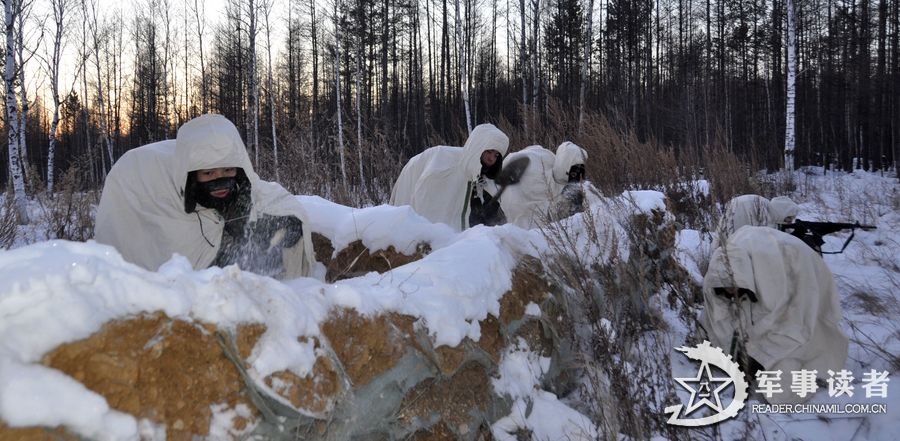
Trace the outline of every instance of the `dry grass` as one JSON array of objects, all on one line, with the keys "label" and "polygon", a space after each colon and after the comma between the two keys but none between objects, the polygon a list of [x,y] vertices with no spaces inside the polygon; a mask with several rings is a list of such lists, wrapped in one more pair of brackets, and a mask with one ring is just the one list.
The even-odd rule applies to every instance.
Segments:
[{"label": "dry grass", "polygon": [[[559,225],[546,229],[545,234],[551,250],[544,260],[549,273],[560,290],[556,297],[566,323],[572,328],[567,333],[578,360],[576,378],[584,378],[586,391],[580,394],[587,408],[582,410],[596,422],[607,439],[623,433],[631,439],[649,439],[657,433],[672,439],[687,439],[693,435],[665,423],[664,406],[676,399],[671,378],[670,354],[674,345],[682,343],[671,341],[669,327],[661,315],[664,301],[670,309],[678,310],[686,327],[693,327],[693,305],[699,294],[699,289],[674,259],[674,225],[672,219],[661,212],[633,215],[624,223],[625,240],[613,232],[613,226],[595,219],[592,211],[585,211],[583,224],[590,249],[612,250],[609,255],[585,257],[571,228]],[[627,246],[627,260],[615,250]]]},{"label": "dry grass", "polygon": [[[629,189],[654,189],[665,192],[676,202],[672,212],[688,225],[711,222],[700,217],[712,202],[724,202],[736,195],[760,191],[746,162],[723,147],[709,146],[675,148],[652,139],[640,139],[633,130],[623,128],[599,112],[587,112],[579,132],[577,112],[551,102],[547,108],[547,116],[531,122],[528,132],[506,120],[492,121],[510,137],[510,153],[538,143],[553,151],[564,141],[572,141],[585,149],[589,156],[586,169],[588,179],[604,194],[617,194]],[[419,151],[407,145],[397,145],[393,138],[375,128],[364,128],[364,139],[359,147],[353,128],[348,125],[345,134],[345,167],[348,185],[345,190],[333,129],[314,143],[306,130],[280,134],[278,181],[295,194],[314,194],[345,205],[360,206],[380,204],[388,201],[393,184],[407,160]],[[260,165],[255,169],[265,180],[276,180],[273,152],[268,147],[260,150]],[[428,145],[464,145],[467,133],[462,129],[445,139],[431,138]],[[701,194],[695,183],[703,178],[710,181],[711,195]],[[363,168],[360,174],[359,157],[363,159]]]},{"label": "dry grass", "polygon": [[[344,188],[338,153],[335,149],[336,141],[332,139],[325,139],[315,145],[305,131],[283,134],[279,149],[278,182],[294,194],[308,194],[317,195],[341,204],[359,207],[386,203],[390,197],[391,188],[406,159],[391,153],[397,150],[381,132],[371,130],[366,132],[362,148],[363,169],[361,177],[359,163],[360,152],[354,139],[345,138],[345,168],[347,176],[347,189]],[[256,171],[263,179],[275,181],[274,152],[264,148],[260,153],[260,165]]]},{"label": "dry grass", "polygon": [[37,197],[40,207],[40,215],[37,220],[37,229],[44,232],[46,239],[62,239],[76,241],[85,241],[94,237],[95,208],[99,201],[99,192],[92,190],[83,190],[86,186],[84,175],[77,166],[72,166],[66,172],[59,184],[60,191],[53,194],[43,193]]},{"label": "dry grass", "polygon": [[720,147],[715,147],[707,150],[704,155],[707,159],[704,170],[710,185],[710,192],[713,199],[720,204],[724,204],[735,196],[746,194],[761,194],[766,197],[769,193],[763,191],[758,182],[753,176],[752,167],[732,152]]},{"label": "dry grass", "polygon": [[549,115],[545,122],[534,123],[527,134],[523,127],[515,126],[506,121],[499,122],[497,126],[510,137],[510,153],[534,144],[541,145],[553,151],[564,141],[572,141],[586,150],[589,156],[586,166],[587,178],[605,194],[618,193],[626,189],[645,188],[661,188],[675,183],[682,172],[694,167],[685,165],[686,158],[680,157],[674,149],[661,145],[655,140],[640,140],[633,131],[618,130],[604,115],[597,113],[586,113],[580,134],[576,125],[578,118],[577,112],[564,110],[561,106],[550,104]]},{"label": "dry grass", "polygon": [[720,214],[717,208],[735,196],[743,194],[759,193],[763,191],[753,173],[754,168],[749,160],[738,156],[724,147],[724,140],[715,145],[677,148],[663,144],[654,139],[640,139],[633,130],[622,129],[600,113],[586,113],[580,133],[577,128],[578,112],[565,110],[551,103],[548,118],[533,124],[528,132],[503,120],[497,125],[510,136],[510,151],[516,151],[533,144],[540,144],[551,150],[565,141],[572,141],[586,150],[589,156],[586,165],[587,178],[605,195],[616,195],[625,190],[651,189],[663,192],[669,200],[671,210],[679,227],[708,231],[712,230]]}]

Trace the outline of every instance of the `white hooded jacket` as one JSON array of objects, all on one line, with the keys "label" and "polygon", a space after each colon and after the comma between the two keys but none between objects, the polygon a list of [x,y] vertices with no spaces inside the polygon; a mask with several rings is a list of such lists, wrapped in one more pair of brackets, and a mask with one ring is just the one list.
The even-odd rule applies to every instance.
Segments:
[{"label": "white hooded jacket", "polygon": [[588,157],[587,152],[582,148],[572,142],[566,141],[558,146],[556,153],[556,159],[553,168],[553,176],[555,180],[561,187],[566,185],[568,181],[568,174],[572,166],[579,165],[584,165]]},{"label": "white hooded jacket", "polygon": [[130,150],[117,161],[107,176],[97,213],[95,238],[98,242],[114,246],[125,259],[154,272],[175,253],[185,256],[195,269],[207,268],[217,255],[223,236],[224,223],[217,211],[197,205],[194,212],[185,212],[184,196],[188,173],[195,170],[231,167],[242,168],[251,184],[251,202],[250,221],[254,221],[262,214],[277,216],[295,216],[304,223],[303,239],[292,248],[284,250],[285,277],[307,276],[313,262],[312,247],[305,210],[297,199],[278,184],[261,180],[253,169],[244,144],[235,126],[223,116],[209,114],[193,119],[179,129],[177,139],[158,142]]},{"label": "white hooded jacket", "polygon": [[[508,137],[501,131],[491,124],[483,124],[474,128],[463,147],[438,146],[430,148],[410,159],[401,172],[393,187],[390,204],[395,206],[409,205],[419,214],[435,223],[443,223],[459,231],[469,228],[470,195],[481,173],[481,154],[487,150],[496,150],[502,155],[506,154],[509,142]],[[489,179],[488,185],[494,185]]]},{"label": "white hooded jacket", "polygon": [[731,287],[747,289],[756,294],[757,302],[744,301],[740,310],[743,325],[748,338],[747,353],[756,360],[768,371],[782,370],[781,384],[784,392],[767,399],[773,403],[799,403],[807,400],[812,396],[800,397],[790,390],[791,370],[817,370],[819,378],[825,378],[828,370],[837,371],[844,368],[848,352],[848,339],[841,329],[842,311],[832,274],[820,256],[802,241],[788,234],[766,227],[744,226],[731,235],[724,246],[715,249],[703,285],[705,305],[702,322],[713,344],[728,352],[737,321],[729,309],[730,301],[714,293],[714,288]]},{"label": "white hooded jacket", "polygon": [[556,155],[540,146],[531,146],[521,151],[512,153],[504,161],[504,165],[523,155],[530,158],[529,164],[519,183],[506,189],[501,199],[501,206],[509,222],[525,229],[539,227],[548,220],[555,219],[558,212],[567,210],[555,209],[556,205],[566,203],[561,197],[561,193],[568,181],[568,173],[572,166],[586,163],[587,152],[572,142],[564,142],[557,149]]},{"label": "white hooded jacket", "polygon": [[500,204],[508,222],[525,229],[529,229],[542,225],[549,214],[551,203],[559,194],[562,187],[553,178],[554,163],[557,157],[552,152],[538,145],[534,145],[508,155],[504,160],[504,166],[521,157],[528,157],[530,161],[518,184],[509,186],[502,195]]}]

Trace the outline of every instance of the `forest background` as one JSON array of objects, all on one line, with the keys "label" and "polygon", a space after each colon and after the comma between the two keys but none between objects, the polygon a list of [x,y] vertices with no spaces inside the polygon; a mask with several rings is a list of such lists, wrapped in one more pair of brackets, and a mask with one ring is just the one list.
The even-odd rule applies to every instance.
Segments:
[{"label": "forest background", "polygon": [[[703,177],[717,161],[748,174],[785,167],[785,137],[795,135],[794,164],[882,170],[893,169],[900,154],[900,0],[286,0],[139,0],[129,3],[98,0],[6,0],[5,90],[4,133],[8,135],[8,155],[0,155],[0,178],[20,198],[49,190],[67,175],[67,186],[97,191],[113,162],[130,148],[175,137],[179,125],[204,112],[222,113],[239,127],[257,171],[298,193],[318,194],[353,206],[385,202],[398,171],[409,157],[433,145],[462,145],[471,126],[490,121],[511,135],[511,152],[536,143],[552,149],[570,139],[592,152],[588,175],[603,190],[664,184],[669,180]],[[796,45],[795,129],[787,132],[790,28]]]}]

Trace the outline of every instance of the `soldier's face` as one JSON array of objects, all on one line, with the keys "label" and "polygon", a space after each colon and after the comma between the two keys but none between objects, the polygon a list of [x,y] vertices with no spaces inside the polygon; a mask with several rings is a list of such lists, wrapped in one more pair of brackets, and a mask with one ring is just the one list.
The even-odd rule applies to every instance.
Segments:
[{"label": "soldier's face", "polygon": [[494,164],[498,159],[500,155],[498,151],[492,149],[484,151],[481,155],[481,161],[482,165],[489,167],[494,165]]},{"label": "soldier's face", "polygon": [[[233,167],[224,168],[204,169],[196,171],[196,179],[201,188],[209,193],[211,197],[222,199],[229,196],[234,186],[234,178],[236,177],[237,169]],[[225,182],[212,182],[221,179]],[[221,178],[233,178],[227,180]]]},{"label": "soldier's face", "polygon": [[583,164],[579,164],[571,167],[568,173],[568,182],[579,182],[584,179],[585,169]]}]

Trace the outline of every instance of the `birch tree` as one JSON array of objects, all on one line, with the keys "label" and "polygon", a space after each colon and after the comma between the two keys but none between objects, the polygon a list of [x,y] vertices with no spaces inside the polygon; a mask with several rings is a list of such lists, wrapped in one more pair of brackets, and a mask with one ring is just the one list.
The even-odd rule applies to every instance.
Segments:
[{"label": "birch tree", "polygon": [[176,91],[174,83],[170,86],[170,73],[176,70],[172,68],[173,60],[172,40],[171,19],[170,12],[171,6],[169,0],[155,0],[161,2],[159,12],[163,21],[164,38],[163,45],[162,83],[163,117],[163,139],[168,139],[171,130],[170,91]]},{"label": "birch tree", "polygon": [[[357,148],[360,186],[365,192],[365,182],[363,164],[363,149],[362,126],[361,97],[361,79],[363,75],[361,67],[361,60],[363,56],[363,45],[364,33],[357,30],[355,43],[356,49],[355,72],[356,92],[356,113],[357,119],[356,123],[357,129]],[[361,8],[358,4],[357,8]]]},{"label": "birch tree", "polygon": [[312,104],[309,135],[310,137],[310,144],[314,147],[317,143],[317,126],[319,111],[319,66],[318,37],[317,25],[318,21],[315,6],[317,0],[309,0],[310,12],[311,57],[312,59]]},{"label": "birch tree", "polygon": [[522,116],[524,131],[526,135],[529,133],[528,126],[528,117],[527,104],[528,100],[527,72],[526,55],[527,57],[526,38],[526,11],[525,0],[519,0],[520,19],[521,23],[520,28],[520,67],[522,90],[522,99],[521,106],[523,115]]},{"label": "birch tree", "polygon": [[[103,44],[105,43],[106,35],[105,23],[101,23],[101,19],[98,15],[98,4],[97,0],[91,0],[89,21],[88,25],[90,30],[92,42],[92,53],[96,70],[97,79],[96,83],[97,101],[100,113],[99,123],[100,127],[100,140],[107,156],[109,167],[110,169],[114,161],[114,157],[108,129],[106,103],[103,85],[103,79],[101,71],[100,54]],[[104,170],[104,175],[108,170],[108,168]]]},{"label": "birch tree", "polygon": [[531,0],[532,12],[532,20],[531,55],[532,91],[532,115],[538,115],[538,99],[540,75],[539,60],[539,53],[540,49],[539,40],[539,34],[541,21],[540,18],[543,7],[542,0]]},{"label": "birch tree", "polygon": [[65,29],[65,21],[69,0],[50,0],[52,12],[54,29],[53,38],[53,48],[48,67],[50,82],[50,89],[53,102],[53,114],[49,131],[47,169],[47,191],[51,196],[54,190],[55,156],[58,126],[60,117],[59,112],[60,104],[59,81],[61,56],[63,51],[62,40]]},{"label": "birch tree", "polygon": [[[107,88],[108,93],[112,93],[108,108],[109,118],[112,126],[107,128],[112,132],[113,146],[114,148],[120,144],[122,137],[122,119],[121,115],[122,111],[124,83],[126,79],[124,74],[125,32],[125,26],[113,26],[110,30],[109,41],[112,43],[107,45],[107,57],[111,59],[111,66],[107,67],[107,78],[112,77],[112,81]],[[126,19],[121,9],[117,8],[114,14],[113,22],[124,23]]]},{"label": "birch tree", "polygon": [[[21,0],[19,0],[18,12],[16,21],[17,25],[16,37],[17,61],[17,69],[20,95],[19,100],[21,104],[21,109],[18,120],[15,122],[18,126],[18,151],[20,158],[20,167],[24,175],[29,172],[29,164],[26,140],[29,107],[29,103],[26,79],[25,75],[26,71],[25,66],[30,59],[30,55],[26,59],[25,34],[25,23],[30,15],[31,8],[33,3],[30,1],[26,3]],[[25,175],[26,181],[29,176]],[[36,39],[40,40],[42,36]]]},{"label": "birch tree", "polygon": [[793,172],[794,166],[795,130],[796,66],[796,28],[794,4],[793,0],[787,0],[787,29],[788,33],[787,44],[787,71],[786,119],[785,134],[784,161],[784,170]]},{"label": "birch tree", "polygon": [[341,99],[340,74],[339,64],[340,62],[340,19],[339,14],[340,0],[334,0],[334,7],[333,21],[334,27],[334,59],[333,63],[334,79],[336,99],[336,128],[338,139],[338,146],[343,189],[345,193],[348,193],[347,179],[345,163],[345,152],[343,136],[342,110]]},{"label": "birch tree", "polygon": [[[91,138],[91,133],[89,119],[90,111],[88,79],[87,70],[89,63],[85,62],[80,65],[80,72],[83,101],[83,106],[79,109],[80,113],[77,119],[84,135],[84,143],[88,158],[90,181],[95,185],[99,183],[98,174],[96,170],[96,161],[94,160],[93,145]],[[80,57],[85,60],[88,60],[91,54],[88,48],[89,36],[88,26],[89,16],[88,5],[86,0],[80,0],[81,28],[81,38]],[[103,156],[101,152],[101,161]]]},{"label": "birch tree", "polygon": [[463,36],[463,25],[460,16],[460,7],[459,0],[455,0],[455,15],[456,25],[457,47],[459,58],[460,84],[464,105],[465,117],[468,133],[472,132],[472,126],[470,106],[469,95],[468,78],[467,51]]},{"label": "birch tree", "polygon": [[264,12],[267,52],[267,87],[270,113],[272,142],[274,157],[275,180],[279,180],[278,143],[277,136],[275,112],[275,105],[273,83],[271,47],[271,36],[270,17],[273,5],[272,0],[267,0],[261,5]]},{"label": "birch tree", "polygon": [[15,34],[16,20],[20,11],[21,3],[13,0],[5,0],[6,47],[5,68],[4,77],[6,88],[8,140],[9,174],[13,182],[14,199],[18,214],[18,220],[20,224],[26,224],[28,220],[26,203],[27,205],[24,177],[18,154],[20,134],[16,123],[18,119],[18,108],[15,88],[16,74],[16,53]]},{"label": "birch tree", "polygon": [[258,78],[256,38],[258,31],[258,9],[255,0],[249,0],[248,8],[249,30],[248,28],[250,58],[248,67],[250,76],[251,100],[250,113],[252,133],[252,141],[255,153],[255,167],[259,168],[259,82]]},{"label": "birch tree", "polygon": [[196,27],[195,29],[197,35],[201,77],[201,99],[202,105],[201,109],[204,114],[208,112],[208,83],[204,53],[203,36],[205,32],[206,23],[205,14],[205,0],[193,0],[193,6],[192,11],[194,15]]}]

